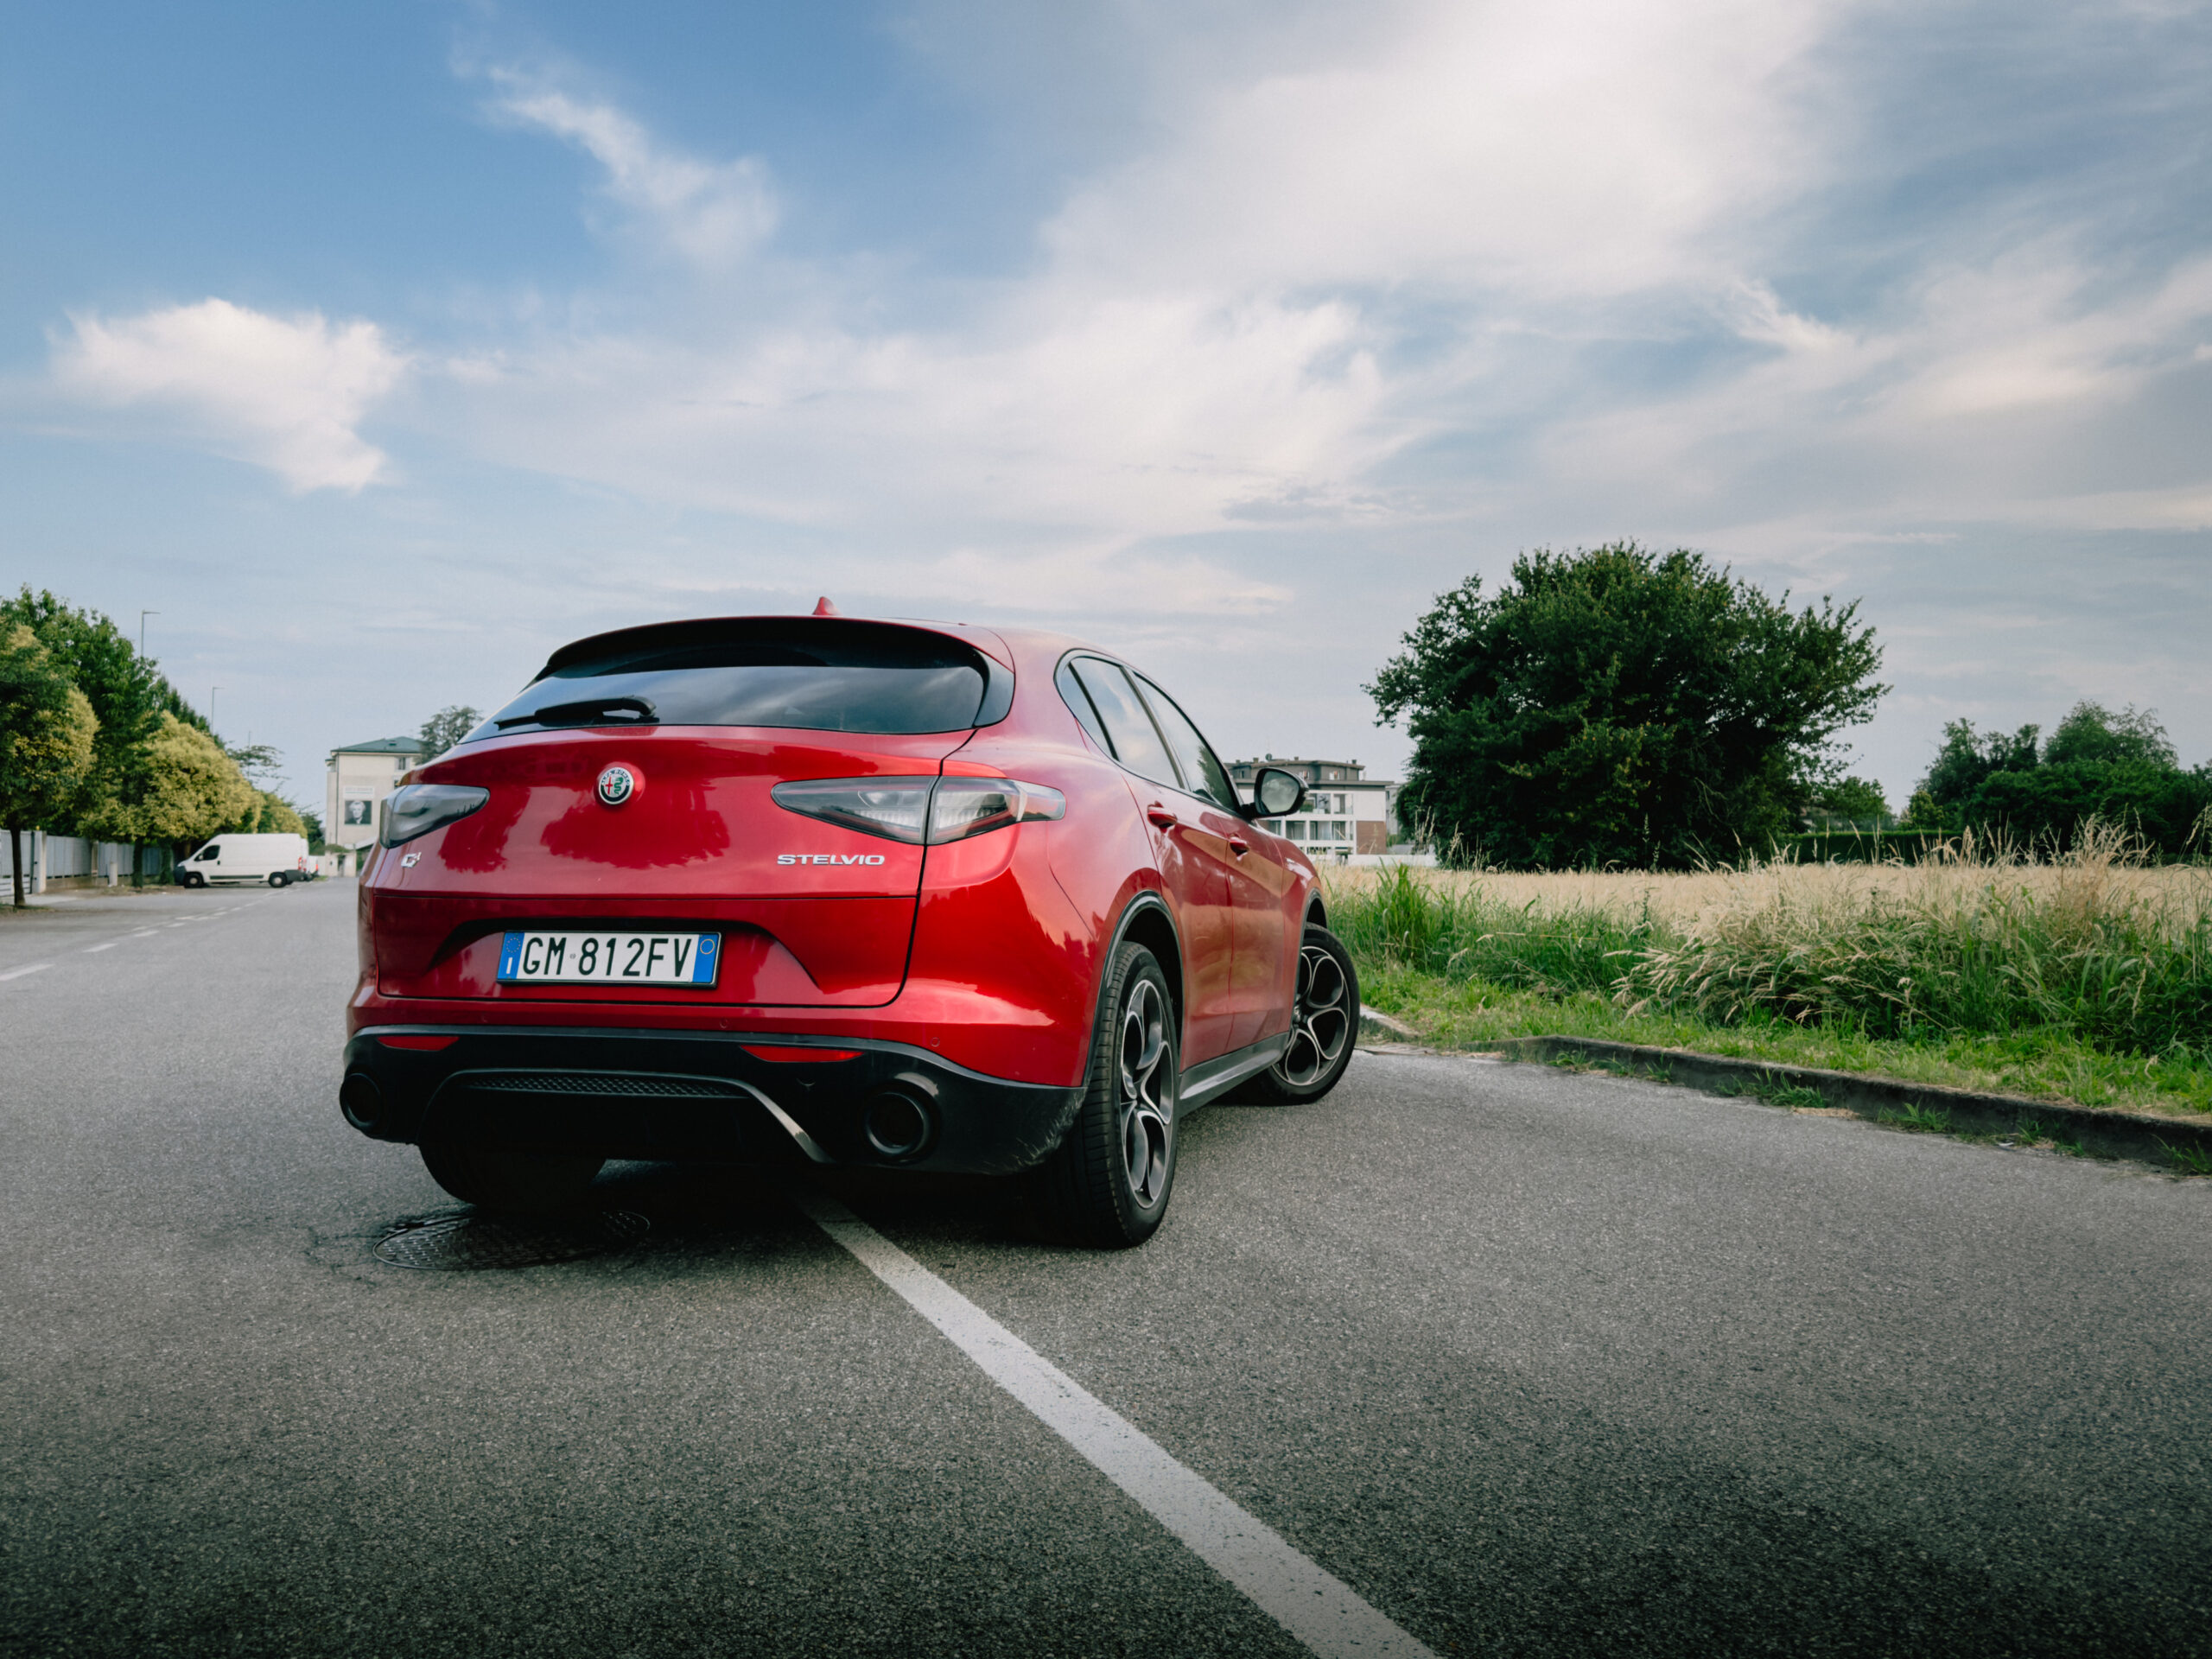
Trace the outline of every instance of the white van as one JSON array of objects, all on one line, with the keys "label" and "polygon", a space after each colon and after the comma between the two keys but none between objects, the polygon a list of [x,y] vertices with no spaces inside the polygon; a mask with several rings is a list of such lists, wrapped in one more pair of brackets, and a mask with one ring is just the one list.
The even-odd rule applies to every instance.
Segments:
[{"label": "white van", "polygon": [[279,888],[304,879],[309,855],[305,837],[297,834],[233,834],[219,835],[177,866],[177,880],[185,887],[204,887],[215,882],[249,882]]}]

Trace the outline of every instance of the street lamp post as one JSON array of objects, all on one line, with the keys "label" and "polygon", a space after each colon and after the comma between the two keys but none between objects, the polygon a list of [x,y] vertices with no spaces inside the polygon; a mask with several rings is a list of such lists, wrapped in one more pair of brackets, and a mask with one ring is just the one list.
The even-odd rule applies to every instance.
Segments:
[{"label": "street lamp post", "polygon": [[157,611],[141,609],[141,633],[139,654],[142,659],[145,657],[145,619],[149,615],[162,613]]},{"label": "street lamp post", "polygon": [[[208,715],[208,723],[211,735],[214,734],[215,721],[214,718],[216,693],[222,690],[219,685],[211,685]],[[216,739],[219,745],[219,738]]]}]

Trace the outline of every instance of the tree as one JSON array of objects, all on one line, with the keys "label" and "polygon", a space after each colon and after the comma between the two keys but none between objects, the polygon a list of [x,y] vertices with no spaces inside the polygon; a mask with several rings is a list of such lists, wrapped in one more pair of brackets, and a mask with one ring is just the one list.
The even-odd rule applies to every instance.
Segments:
[{"label": "tree", "polygon": [[282,753],[271,746],[264,744],[225,747],[225,752],[247,779],[258,785],[263,779],[272,778],[280,773],[283,765]]},{"label": "tree", "polygon": [[1626,542],[1564,556],[1541,550],[1516,559],[1510,583],[1486,597],[1479,576],[1442,595],[1370,687],[1382,724],[1407,715],[1416,748],[1399,810],[1445,841],[1510,865],[1686,865],[1790,832],[1817,790],[1837,777],[1833,734],[1868,717],[1885,687],[1872,683],[1881,653],[1853,605],[1821,604],[1798,612],[1686,550],[1659,556]]},{"label": "tree", "polygon": [[9,830],[13,872],[13,903],[18,910],[25,905],[22,830],[41,828],[68,810],[92,766],[98,722],[88,699],[78,690],[29,626],[14,624],[0,647],[0,817]]},{"label": "tree", "polygon": [[[13,600],[0,601],[0,626],[9,620],[30,627],[89,701],[99,724],[92,766],[66,817],[81,834],[98,839],[142,843],[145,835],[135,828],[137,805],[146,785],[143,744],[158,728],[160,711],[180,699],[150,660],[140,656],[124,632],[105,615],[71,607],[46,590],[35,594],[27,584]],[[136,880],[143,859],[133,859]]]},{"label": "tree", "polygon": [[1812,804],[1816,813],[1859,824],[1872,821],[1872,827],[1883,827],[1891,817],[1885,797],[1878,784],[1854,777],[1842,777],[1822,787],[1815,795]]},{"label": "tree", "polygon": [[2134,765],[2163,772],[2178,771],[2178,755],[2152,710],[2137,711],[2132,703],[2116,715],[2097,702],[2086,700],[2077,703],[2055,729],[2042,757],[2044,764]]},{"label": "tree", "polygon": [[211,735],[164,711],[157,730],[146,744],[147,785],[137,821],[143,838],[182,842],[202,840],[256,806],[256,792]]},{"label": "tree", "polygon": [[1926,792],[1937,810],[1937,823],[1962,828],[1964,806],[1987,778],[1998,772],[2029,771],[2038,764],[2038,726],[2024,725],[2013,734],[1977,732],[1971,721],[1962,719],[1946,723],[1943,745],[1915,792]]},{"label": "tree", "polygon": [[271,791],[256,790],[254,801],[246,820],[236,826],[247,833],[282,833],[307,835],[306,824],[301,814],[286,800]]},{"label": "tree", "polygon": [[424,722],[420,734],[426,758],[435,758],[457,744],[477,725],[481,717],[477,709],[464,705],[455,705],[442,709]]},{"label": "tree", "polygon": [[2038,748],[2036,726],[2024,726],[2014,735],[1978,733],[1963,719],[1947,724],[1943,745],[1914,796],[1914,825],[1953,832],[1967,829],[2004,835],[2018,842],[2069,843],[2092,819],[2124,827],[2160,851],[2178,855],[2200,838],[2212,803],[2212,767],[2186,772],[2154,711],[2128,706],[2117,715],[2094,701],[2077,703]]}]

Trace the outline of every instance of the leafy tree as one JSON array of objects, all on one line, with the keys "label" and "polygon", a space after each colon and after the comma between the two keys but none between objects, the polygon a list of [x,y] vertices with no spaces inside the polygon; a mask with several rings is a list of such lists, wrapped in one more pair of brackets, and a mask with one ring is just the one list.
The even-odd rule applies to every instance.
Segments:
[{"label": "leafy tree", "polygon": [[142,839],[181,842],[200,841],[240,818],[256,805],[256,793],[231,760],[205,730],[186,724],[164,710],[157,730],[145,745],[149,781],[137,821]]},{"label": "leafy tree", "polygon": [[1913,827],[2000,832],[2018,842],[2069,842],[2092,818],[2126,827],[2164,853],[2180,854],[2199,837],[2212,806],[2212,768],[2185,772],[2154,711],[2128,706],[2117,715],[2094,701],[2077,703],[2038,748],[2037,727],[2027,726],[2013,735],[1979,733],[1965,720],[1947,725],[1944,743],[1914,798]]},{"label": "leafy tree", "polygon": [[2163,852],[2179,854],[2187,848],[2212,802],[2212,770],[2185,771],[2130,761],[2103,765],[2075,761],[1991,775],[1967,804],[1967,820],[1979,827],[2001,829],[2015,839],[2065,844],[2092,818],[2124,827]]},{"label": "leafy tree", "polygon": [[283,762],[281,752],[268,745],[249,745],[232,747],[226,747],[225,752],[247,779],[258,785],[260,780],[274,777],[281,772]]},{"label": "leafy tree", "polygon": [[301,814],[286,800],[271,791],[257,791],[253,817],[250,829],[254,833],[307,834],[306,823]]},{"label": "leafy tree", "polygon": [[1986,779],[1996,772],[2031,770],[2038,762],[2038,726],[2029,724],[2010,735],[1999,732],[1979,733],[1968,720],[1947,722],[1942,747],[1915,791],[1927,794],[1937,810],[1936,821],[1925,827],[1937,827],[1946,817],[1957,828],[1965,804]]},{"label": "leafy tree", "polygon": [[1510,582],[1487,596],[1478,576],[1441,596],[1369,688],[1383,723],[1407,715],[1416,749],[1399,810],[1445,841],[1514,866],[1682,865],[1788,833],[1820,789],[1836,780],[1833,734],[1867,718],[1885,687],[1872,683],[1881,653],[1853,605],[1820,604],[1800,612],[1684,550],[1660,556],[1627,542],[1564,556],[1541,550],[1516,559]]},{"label": "leafy tree", "polygon": [[1930,792],[1924,788],[1918,788],[1911,795],[1901,828],[1922,831],[1940,831],[1942,827],[1942,810]]},{"label": "leafy tree", "polygon": [[308,842],[310,854],[319,855],[327,850],[326,831],[320,815],[313,811],[294,805],[293,810],[300,819],[302,826],[301,833],[305,835]]},{"label": "leafy tree", "polygon": [[481,721],[480,711],[467,705],[455,705],[442,709],[424,722],[420,733],[426,759],[442,754],[461,741]]},{"label": "leafy tree", "polygon": [[1837,819],[1859,823],[1872,821],[1878,825],[1885,823],[1891,816],[1885,797],[1878,784],[1855,777],[1843,777],[1822,787],[1815,795],[1812,804],[1816,812]]},{"label": "leafy tree", "polygon": [[43,827],[68,810],[92,766],[98,722],[90,702],[29,626],[13,625],[0,648],[0,817],[9,830],[13,870],[13,903],[19,909],[25,906],[22,830]]},{"label": "leafy tree", "polygon": [[2178,771],[2178,755],[2152,710],[2137,711],[2132,703],[2116,715],[2093,700],[2078,702],[2055,729],[2041,757],[2045,764],[2133,765],[2164,772]]},{"label": "leafy tree", "polygon": [[124,633],[105,615],[70,606],[47,590],[35,593],[26,584],[14,599],[0,601],[0,628],[10,621],[29,627],[89,702],[98,722],[93,766],[85,779],[79,798],[65,816],[86,833],[100,834],[83,821],[96,815],[103,798],[129,795],[136,748],[155,728],[166,683],[150,661],[140,656]]}]

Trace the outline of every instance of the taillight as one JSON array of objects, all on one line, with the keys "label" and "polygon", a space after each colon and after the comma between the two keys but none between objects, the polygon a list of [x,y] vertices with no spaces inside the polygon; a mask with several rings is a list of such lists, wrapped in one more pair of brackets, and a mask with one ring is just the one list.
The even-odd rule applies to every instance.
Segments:
[{"label": "taillight", "polygon": [[932,806],[929,842],[938,844],[984,833],[1024,821],[1058,820],[1065,817],[1065,801],[1061,791],[1010,779],[947,778],[940,781]]},{"label": "taillight", "polygon": [[866,833],[913,844],[925,842],[930,797],[936,780],[929,778],[823,779],[777,784],[771,791],[772,798],[785,810]]},{"label": "taillight", "polygon": [[431,784],[406,785],[392,792],[384,804],[384,823],[380,839],[385,847],[395,847],[480,810],[488,799],[488,791],[479,787]]},{"label": "taillight", "polygon": [[1023,822],[1062,819],[1066,810],[1064,794],[1049,787],[1008,779],[967,778],[824,779],[778,784],[770,795],[784,809],[866,833],[913,844],[940,844]]}]

